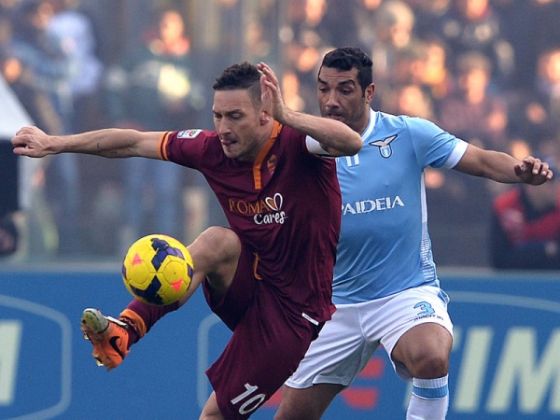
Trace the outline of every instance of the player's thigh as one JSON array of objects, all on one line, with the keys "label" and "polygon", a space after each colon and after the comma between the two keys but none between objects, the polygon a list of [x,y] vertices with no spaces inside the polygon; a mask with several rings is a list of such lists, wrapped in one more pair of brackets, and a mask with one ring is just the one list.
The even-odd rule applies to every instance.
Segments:
[{"label": "player's thigh", "polygon": [[415,377],[431,376],[429,371],[435,371],[442,376],[446,374],[448,370],[449,356],[452,345],[452,337],[449,331],[441,325],[434,323],[423,323],[412,328],[402,335],[394,348],[391,356],[394,362],[398,363],[407,367],[408,371]]},{"label": "player's thigh", "polygon": [[199,420],[221,420],[225,418],[220,411],[217,401],[216,396],[214,391],[212,393],[206,402],[202,410]]},{"label": "player's thigh", "polygon": [[289,387],[301,389],[309,388],[316,384],[336,384],[344,386],[348,386],[369,360],[378,345],[378,340],[369,340],[364,337],[361,312],[361,304],[356,305],[337,305],[337,309],[331,320],[327,321],[320,332],[318,338],[312,342],[305,356],[299,365],[297,371],[285,382]]},{"label": "player's thigh", "polygon": [[274,418],[276,420],[319,420],[336,395],[344,389],[344,386],[336,384],[328,384],[319,384],[303,389],[292,388],[288,386],[283,387],[281,404]]},{"label": "player's thigh", "polygon": [[224,293],[232,282],[236,271],[242,245],[239,238],[235,232],[227,228],[214,226],[207,229],[198,236],[188,247],[192,257],[194,265],[194,280],[198,286],[205,278],[210,282],[211,286],[219,293]]},{"label": "player's thigh", "polygon": [[246,311],[250,308],[259,287],[260,282],[256,280],[254,275],[255,267],[255,257],[252,251],[248,247],[242,246],[241,253],[238,258],[236,270],[232,280],[228,284],[226,290],[220,290],[216,288],[214,284],[207,280],[203,284],[203,290],[205,298],[211,310],[226,324],[229,329],[233,331],[237,325],[245,316]]},{"label": "player's thigh", "polygon": [[287,314],[287,305],[279,300],[268,286],[260,284],[254,300],[243,317],[235,327],[233,334],[226,348],[215,363],[207,370],[207,374],[216,394],[219,407],[225,418],[231,419],[246,418],[256,410],[278,390],[298,365],[308,348],[311,341],[317,332],[317,327],[296,313]]},{"label": "player's thigh", "polygon": [[406,290],[391,298],[386,305],[386,312],[391,314],[391,318],[386,320],[390,328],[383,329],[381,342],[390,357],[395,369],[399,375],[408,379],[414,375],[408,369],[415,366],[418,360],[423,361],[425,357],[430,357],[436,360],[443,360],[447,361],[453,338],[453,326],[447,310],[449,298],[440,288],[432,286],[423,286]]}]

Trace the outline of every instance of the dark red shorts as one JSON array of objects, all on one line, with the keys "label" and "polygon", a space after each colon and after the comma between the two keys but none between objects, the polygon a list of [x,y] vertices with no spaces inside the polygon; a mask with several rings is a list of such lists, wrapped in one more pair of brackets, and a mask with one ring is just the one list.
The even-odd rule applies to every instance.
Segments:
[{"label": "dark red shorts", "polygon": [[301,316],[301,310],[290,305],[290,300],[279,296],[272,285],[263,280],[256,280],[253,275],[253,255],[243,249],[235,277],[225,297],[218,301],[212,299],[211,291],[206,283],[203,291],[212,310],[234,331],[225,349],[218,359],[206,372],[215,392],[222,415],[227,419],[246,419],[279,389],[284,382],[296,369],[307,350],[312,340],[316,338],[319,328]]}]

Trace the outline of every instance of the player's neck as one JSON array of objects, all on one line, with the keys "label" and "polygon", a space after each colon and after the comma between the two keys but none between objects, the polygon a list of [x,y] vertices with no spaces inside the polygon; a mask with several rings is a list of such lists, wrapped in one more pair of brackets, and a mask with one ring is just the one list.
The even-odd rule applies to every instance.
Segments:
[{"label": "player's neck", "polygon": [[356,122],[355,127],[350,127],[355,131],[361,135],[365,132],[370,123],[370,112],[369,107],[364,113],[364,115]]}]

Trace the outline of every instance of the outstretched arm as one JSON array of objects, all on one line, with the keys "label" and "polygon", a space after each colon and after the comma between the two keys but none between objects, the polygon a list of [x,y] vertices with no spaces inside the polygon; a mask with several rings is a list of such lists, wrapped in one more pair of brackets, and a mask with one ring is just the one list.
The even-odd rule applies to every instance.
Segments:
[{"label": "outstretched arm", "polygon": [[514,158],[506,153],[489,150],[485,150],[472,145],[468,145],[467,149],[458,164],[453,168],[462,172],[477,176],[485,177],[501,183],[524,183],[534,185],[539,185],[553,178],[553,172],[550,170],[547,162],[543,162],[539,159],[531,156],[525,158],[521,161]]},{"label": "outstretched arm", "polygon": [[159,142],[163,134],[162,132],[144,132],[127,129],[105,129],[64,136],[54,136],[48,135],[37,127],[22,127],[12,139],[13,152],[17,155],[39,158],[50,154],[67,153],[77,153],[97,155],[109,158],[120,158],[137,156],[155,159],[161,159],[159,152]]},{"label": "outstretched arm", "polygon": [[260,63],[257,67],[263,74],[261,81],[261,85],[263,96],[263,102],[270,102],[272,109],[272,116],[281,123],[292,127],[307,134],[319,142],[324,149],[332,156],[354,155],[361,149],[362,143],[361,136],[345,124],[335,120],[311,115],[294,111],[285,106],[282,96],[281,91],[277,77],[271,68],[266,63]]}]

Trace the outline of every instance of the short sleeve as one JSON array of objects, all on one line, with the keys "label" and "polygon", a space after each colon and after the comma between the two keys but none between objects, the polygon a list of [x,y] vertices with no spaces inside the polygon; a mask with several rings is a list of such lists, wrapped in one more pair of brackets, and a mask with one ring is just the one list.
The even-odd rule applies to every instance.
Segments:
[{"label": "short sleeve", "polygon": [[[414,149],[417,160],[421,167],[431,166],[436,168],[445,167],[450,167],[449,164],[454,162],[456,164],[466,149],[466,143],[441,128],[432,122],[421,118],[408,118],[406,122]],[[454,152],[456,154],[453,158]]]},{"label": "short sleeve", "polygon": [[162,140],[161,149],[161,154],[163,159],[185,166],[197,169],[203,160],[203,156],[207,148],[208,141],[212,138],[213,132],[197,129],[174,131],[166,133]]}]

